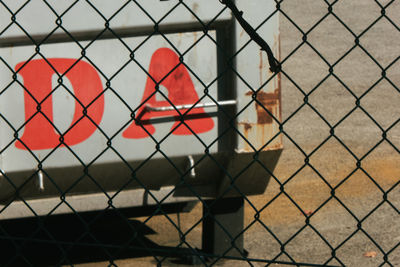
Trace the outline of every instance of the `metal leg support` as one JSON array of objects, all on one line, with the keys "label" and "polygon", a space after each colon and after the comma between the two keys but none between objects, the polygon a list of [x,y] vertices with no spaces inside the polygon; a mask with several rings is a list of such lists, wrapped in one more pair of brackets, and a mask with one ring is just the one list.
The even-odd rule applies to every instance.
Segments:
[{"label": "metal leg support", "polygon": [[223,254],[231,256],[240,256],[242,257],[248,253],[243,248],[243,234],[240,234],[243,229],[244,223],[244,213],[243,198],[227,198],[218,200],[211,206],[210,206],[215,200],[210,200],[206,201],[206,205],[203,205],[203,217],[202,248],[204,252],[216,255],[221,255]]}]

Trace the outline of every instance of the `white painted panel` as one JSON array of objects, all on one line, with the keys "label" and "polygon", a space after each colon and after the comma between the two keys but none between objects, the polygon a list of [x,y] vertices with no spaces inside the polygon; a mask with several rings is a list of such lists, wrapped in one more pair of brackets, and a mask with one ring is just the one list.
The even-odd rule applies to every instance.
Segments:
[{"label": "white painted panel", "polygon": [[[47,35],[52,32],[64,34],[66,30],[72,33],[78,32],[99,31],[104,30],[106,22],[114,30],[128,28],[153,27],[156,21],[161,26],[176,24],[185,24],[199,21],[193,14],[194,13],[201,21],[206,22],[212,20],[223,10],[223,6],[218,1],[212,0],[186,0],[182,2],[174,0],[169,1],[149,0],[139,0],[135,1],[119,0],[93,0],[89,1],[51,0],[46,1],[38,0],[4,0],[4,5],[0,5],[0,25],[1,39],[13,37],[26,37],[26,32],[30,35]],[[227,10],[218,16],[218,20],[223,20],[230,19],[230,14]],[[57,21],[57,17],[61,17],[61,19]],[[12,17],[16,20],[13,22]]]},{"label": "white painted panel", "polygon": [[[147,37],[133,37],[124,39],[125,46],[118,39],[100,40],[93,43],[81,42],[81,47],[72,42],[42,45],[38,53],[33,46],[6,47],[0,49],[0,56],[3,60],[0,64],[0,87],[2,92],[0,96],[0,112],[15,129],[19,129],[18,137],[23,136],[25,119],[26,97],[22,85],[28,82],[23,80],[27,75],[17,74],[17,80],[13,81],[13,71],[16,65],[29,59],[36,60],[63,58],[68,59],[81,59],[82,47],[85,47],[85,57],[79,61],[96,68],[104,95],[104,112],[99,125],[102,131],[97,130],[85,140],[69,148],[78,156],[79,160],[65,147],[59,147],[53,153],[51,149],[38,149],[32,151],[33,155],[26,150],[17,148],[13,141],[14,131],[4,120],[0,119],[1,131],[2,167],[5,172],[35,169],[38,163],[34,156],[41,160],[46,159],[43,163],[43,168],[81,165],[78,160],[88,163],[96,159],[96,163],[107,163],[121,160],[115,152],[107,148],[107,139],[104,134],[112,138],[112,147],[127,161],[146,159],[155,151],[156,142],[151,137],[136,139],[124,138],[123,134],[131,115],[130,109],[134,110],[140,105],[148,78],[147,74],[152,56],[159,48],[168,49],[172,55],[178,52],[160,35],[149,38],[144,44],[140,45]],[[190,33],[168,34],[168,39],[183,56],[183,59],[196,92],[202,103],[212,102],[204,93],[205,86],[210,85],[208,89],[211,96],[217,99],[217,84],[212,82],[217,76],[216,45],[207,37],[201,39],[194,47],[190,48],[200,37],[201,33]],[[168,135],[175,120],[163,122],[152,121],[155,128],[154,139],[159,142],[168,136],[160,145],[160,150],[169,157],[204,153],[205,148],[198,138],[208,145],[217,138],[217,121],[215,117],[208,117],[214,126],[203,133],[186,135]],[[68,76],[68,72],[63,78],[62,86],[52,92],[54,123],[62,132],[69,128],[74,116],[76,102],[73,97],[66,89],[76,95],[76,79]],[[50,82],[53,89],[58,87],[57,76],[53,75]],[[91,85],[90,81],[85,81],[86,76],[79,77],[82,84]],[[130,59],[130,50],[137,49],[134,55],[135,62]],[[208,150],[215,153],[218,149],[216,143]],[[206,113],[215,112],[216,108],[207,108]],[[162,153],[156,153],[153,158],[163,158]],[[40,73],[35,77],[39,82],[42,78]],[[117,94],[125,101],[129,108],[118,98]],[[159,95],[155,101],[159,101],[164,98]],[[210,32],[211,37],[215,38],[215,32]],[[166,62],[157,62],[162,65]],[[175,77],[180,81],[181,77]]]}]

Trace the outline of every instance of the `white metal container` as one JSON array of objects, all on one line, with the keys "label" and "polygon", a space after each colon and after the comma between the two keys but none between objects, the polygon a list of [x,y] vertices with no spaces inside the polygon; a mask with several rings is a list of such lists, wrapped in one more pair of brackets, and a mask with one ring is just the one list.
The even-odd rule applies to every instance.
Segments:
[{"label": "white metal container", "polygon": [[[0,186],[0,201],[7,203],[18,198],[47,200],[80,195],[77,199],[97,199],[102,192],[108,192],[110,196],[144,194],[143,187],[150,190],[165,189],[172,194],[163,194],[164,202],[177,201],[195,196],[209,197],[238,195],[237,189],[244,194],[258,194],[264,191],[282,148],[279,126],[281,104],[279,74],[272,77],[266,56],[235,21],[229,11],[218,0],[184,1],[185,5],[175,1],[137,1],[140,5],[133,2],[96,0],[90,2],[79,1],[75,4],[65,0],[42,1],[32,0],[26,4],[22,1],[5,1],[10,10],[0,6],[0,97],[1,129],[0,166],[3,173]],[[264,23],[267,14],[272,14],[276,8],[269,1],[249,1],[237,1],[238,8],[244,11],[244,17],[271,46],[275,56],[279,59],[279,35],[277,13]],[[97,200],[89,209],[102,208],[110,198],[105,196],[104,202]],[[132,197],[128,205],[144,205],[143,199]],[[266,165],[267,171],[257,160]],[[203,24],[209,26],[205,32]]]}]

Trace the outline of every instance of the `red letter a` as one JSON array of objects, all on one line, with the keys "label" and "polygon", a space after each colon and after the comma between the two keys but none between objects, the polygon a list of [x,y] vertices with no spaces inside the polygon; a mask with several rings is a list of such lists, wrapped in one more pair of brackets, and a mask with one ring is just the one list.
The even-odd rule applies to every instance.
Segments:
[{"label": "red letter a", "polygon": [[[168,101],[157,101],[155,95],[151,96],[155,91],[155,83],[153,79],[163,85],[168,91],[168,99],[175,105],[192,104],[196,103],[199,99],[189,74],[184,65],[180,63],[179,58],[170,48],[161,48],[155,51],[151,59],[149,70],[149,74],[152,78],[148,77],[142,100],[145,104],[138,110],[137,114],[143,113],[144,105],[148,104],[154,107],[162,107],[171,106]],[[173,134],[178,135],[189,135],[193,132],[197,134],[206,132],[210,130],[214,127],[214,121],[207,115],[206,115],[203,108],[197,108],[192,110],[186,115],[185,124],[193,131],[190,131],[183,123],[180,126],[178,121],[173,125],[171,130],[175,129]],[[149,137],[148,133],[140,126],[133,123],[123,132],[123,137],[135,139]],[[176,110],[157,112],[146,110],[140,120],[148,120],[155,117],[174,117],[179,115]],[[150,124],[142,125],[150,134],[154,134],[155,128]],[[188,110],[185,109],[179,110],[182,114]],[[196,118],[192,115],[201,115]],[[179,125],[179,127],[176,129],[174,128]]]},{"label": "red letter a", "polygon": [[[26,123],[21,141],[31,150],[48,149],[53,148],[60,144],[60,136],[55,130],[52,124],[53,120],[52,83],[52,76],[57,72],[60,74],[67,73],[65,75],[71,83],[76,100],[74,114],[71,126],[73,126],[64,136],[64,142],[69,146],[77,144],[85,140],[93,134],[101,120],[104,110],[104,97],[101,95],[102,89],[101,81],[95,69],[90,65],[83,61],[76,62],[77,59],[51,58],[46,60],[32,60],[28,62],[22,62],[16,65],[15,70],[23,77],[25,90],[24,94],[25,106],[25,115]],[[28,149],[20,142],[16,142],[16,147],[20,149]],[[86,112],[87,117],[82,117],[84,109],[82,106],[87,107]],[[56,90],[65,90],[62,87]]]}]

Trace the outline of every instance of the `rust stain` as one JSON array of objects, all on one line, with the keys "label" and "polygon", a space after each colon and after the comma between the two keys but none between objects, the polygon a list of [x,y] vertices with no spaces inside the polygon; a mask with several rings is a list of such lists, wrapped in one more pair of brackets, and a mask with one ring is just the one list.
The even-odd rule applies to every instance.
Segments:
[{"label": "rust stain", "polygon": [[[277,46],[277,53],[276,57],[280,63],[281,59],[281,47],[280,36],[280,32],[278,32],[278,34],[276,38]],[[277,75],[277,79],[275,79],[277,83],[276,86],[276,88],[279,88],[279,100],[278,98],[279,103],[282,103],[281,86],[281,73],[280,71]],[[282,110],[283,109],[279,108],[279,118],[282,118]]]},{"label": "rust stain", "polygon": [[257,118],[257,122],[260,124],[268,124],[272,123],[273,120],[271,115],[265,110],[267,110],[272,114],[277,114],[277,110],[279,99],[278,94],[279,94],[275,89],[275,93],[271,93],[259,92],[257,95],[257,100],[262,104],[256,103]]},{"label": "rust stain", "polygon": [[197,32],[193,32],[194,38],[194,42],[197,42],[198,39]]},{"label": "rust stain", "polygon": [[[279,131],[279,124],[275,121],[281,121],[281,74],[278,73],[270,85],[276,90],[268,92],[260,90],[259,92],[249,91],[245,92],[245,96],[251,97],[256,99],[255,106],[255,119],[253,113],[249,116],[250,121],[242,121],[237,123],[241,126],[242,134],[251,142],[251,145],[245,141],[240,151],[247,152],[252,152],[253,148],[267,150],[275,150],[283,148],[282,139],[282,135],[276,136]],[[259,56],[259,74],[260,84],[263,85],[263,78],[268,77],[273,74],[264,73],[266,64],[261,50]],[[275,57],[280,61],[280,37],[278,32],[278,35],[274,35],[274,45]],[[268,143],[267,147],[263,146]]]},{"label": "rust stain", "polygon": [[[261,125],[257,123],[253,123],[244,121],[237,122],[240,127],[241,131],[244,136],[251,144],[251,145],[245,141],[244,145],[243,150],[239,150],[239,153],[248,152],[253,152],[253,147],[256,149],[263,147],[263,151],[283,149],[281,137],[276,137],[271,141],[273,137],[278,131],[277,124],[267,124]],[[269,143],[267,147],[263,146],[268,142]]]},{"label": "rust stain", "polygon": [[[256,93],[252,91],[246,91],[245,96],[251,96],[256,95],[257,102],[255,103],[256,121],[239,121],[238,123],[241,127],[243,134],[252,144],[244,143],[243,151],[248,152],[253,151],[253,147],[257,149],[263,148],[263,150],[274,150],[282,148],[282,137],[280,136],[273,138],[279,131],[279,124],[274,120],[281,121],[281,113],[280,104],[281,94],[280,87],[278,87],[272,92],[259,91]],[[264,147],[266,143],[268,143],[268,147]]]},{"label": "rust stain", "polygon": [[177,46],[179,47],[180,46],[182,41],[183,35],[182,33],[178,33],[178,41]]},{"label": "rust stain", "polygon": [[[240,122],[237,124],[242,125],[243,125],[244,132],[243,133],[246,138],[249,139],[249,132],[253,127],[253,125],[251,123],[247,122]],[[248,144],[246,145],[247,149],[251,149],[250,148]]]},{"label": "rust stain", "polygon": [[278,95],[278,104],[279,102],[278,115],[279,121],[281,121],[282,115],[282,110],[281,106],[282,100],[281,83],[281,74],[280,71],[277,75],[277,83],[278,93],[277,91]]},{"label": "rust stain", "polygon": [[[261,91],[257,92],[256,98],[258,102],[256,102],[257,122],[259,124],[270,124],[274,121],[270,114],[277,115],[281,112],[279,111],[280,95],[280,88],[278,87],[279,88],[275,89],[273,93],[268,93]],[[250,96],[253,95],[253,91],[249,91],[245,93],[246,96]],[[267,111],[268,109],[269,113]]]},{"label": "rust stain", "polygon": [[263,59],[262,50],[260,50],[259,53],[260,62],[259,63],[259,70],[260,86],[261,86],[263,82],[262,80],[263,72],[262,74],[263,70]]},{"label": "rust stain", "polygon": [[[197,14],[198,13],[199,5],[198,3],[194,3],[192,7],[192,10],[194,14]],[[192,19],[195,19],[196,21],[196,17],[192,14]]]},{"label": "rust stain", "polygon": [[249,130],[253,127],[252,126],[250,123],[244,122],[242,123],[240,123],[244,125],[244,128],[245,132],[249,132],[247,131]]},{"label": "rust stain", "polygon": [[198,3],[194,3],[192,8],[193,12],[193,13],[197,13],[198,12],[199,4]]}]

